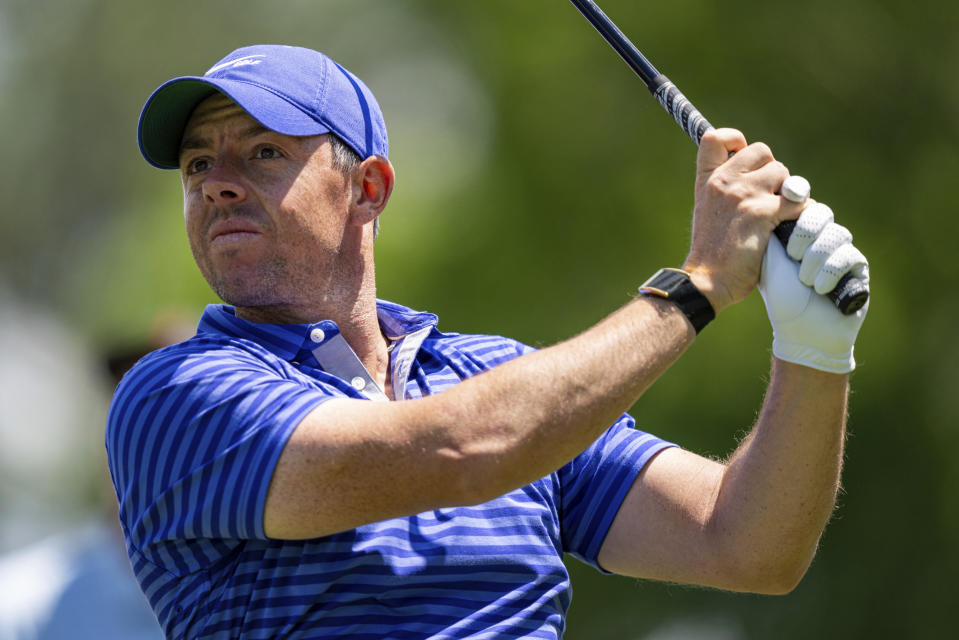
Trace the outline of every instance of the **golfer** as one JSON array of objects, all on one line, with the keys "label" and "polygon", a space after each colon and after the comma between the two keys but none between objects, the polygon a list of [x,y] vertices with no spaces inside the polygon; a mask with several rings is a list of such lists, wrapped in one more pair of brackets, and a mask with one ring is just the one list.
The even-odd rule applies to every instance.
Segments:
[{"label": "golfer", "polygon": [[[840,476],[849,372],[854,368],[853,343],[866,311],[843,317],[822,295],[848,270],[867,277],[865,260],[822,203],[794,204],[778,194],[788,172],[762,143],[749,144],[737,130],[719,129],[704,136],[698,156],[691,248],[684,264],[636,278],[642,292],[602,321],[566,342],[537,351],[507,338],[449,332],[434,315],[376,298],[374,236],[394,185],[384,120],[374,96],[361,80],[320,52],[266,44],[235,50],[200,76],[175,78],[155,90],[141,112],[140,149],[151,164],[181,172],[187,235],[198,268],[225,305],[207,306],[194,338],[147,355],[125,376],[110,407],[106,442],[127,548],[135,573],[168,638],[556,638],[562,635],[571,592],[564,552],[609,573],[775,595],[791,591],[806,571],[833,507]],[[626,411],[714,318],[760,284],[773,326],[773,362],[766,395],[755,426],[726,462],[707,459],[637,429]],[[769,235],[781,221],[798,218],[798,231],[785,249]]]}]

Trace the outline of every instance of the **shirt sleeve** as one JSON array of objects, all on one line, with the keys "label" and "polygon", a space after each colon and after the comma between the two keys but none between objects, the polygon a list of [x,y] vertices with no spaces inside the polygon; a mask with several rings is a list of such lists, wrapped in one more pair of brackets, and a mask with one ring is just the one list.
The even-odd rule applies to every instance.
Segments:
[{"label": "shirt sleeve", "polygon": [[607,574],[597,563],[597,557],[610,527],[622,503],[640,471],[659,452],[674,445],[655,436],[636,429],[632,416],[625,414],[587,449],[558,471],[561,489],[560,512],[563,550]]},{"label": "shirt sleeve", "polygon": [[109,464],[120,506],[120,518],[128,543],[153,563],[177,574],[199,569],[204,562],[202,546],[190,546],[191,541],[264,538],[263,513],[267,491],[276,462],[291,433],[310,411],[334,394],[290,376],[290,372],[238,347],[179,346],[153,353],[131,370],[119,385],[108,415],[106,441]]}]

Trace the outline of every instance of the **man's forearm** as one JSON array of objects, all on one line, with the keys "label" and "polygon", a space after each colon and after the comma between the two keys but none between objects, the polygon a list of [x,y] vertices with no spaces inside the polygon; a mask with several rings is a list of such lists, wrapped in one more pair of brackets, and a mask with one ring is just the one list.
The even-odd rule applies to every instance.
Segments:
[{"label": "man's forearm", "polygon": [[759,418],[754,428],[728,461],[709,524],[724,549],[734,549],[728,556],[745,575],[744,579],[766,582],[765,591],[787,591],[797,584],[811,561],[823,529],[833,509],[839,486],[843,454],[849,376],[828,373],[774,359],[770,382]]},{"label": "man's forearm", "polygon": [[575,338],[505,364],[486,375],[464,381],[450,397],[450,408],[458,413],[452,423],[465,425],[461,432],[467,456],[480,466],[495,465],[495,473],[484,473],[488,495],[493,497],[550,473],[583,451],[626,410],[676,361],[694,339],[695,331],[674,304],[658,299],[638,298]]}]

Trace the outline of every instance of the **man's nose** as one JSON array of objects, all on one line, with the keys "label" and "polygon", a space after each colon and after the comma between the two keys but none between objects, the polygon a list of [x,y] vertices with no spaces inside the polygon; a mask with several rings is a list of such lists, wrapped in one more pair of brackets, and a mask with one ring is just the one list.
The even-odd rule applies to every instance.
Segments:
[{"label": "man's nose", "polygon": [[247,195],[246,191],[238,174],[228,163],[218,160],[210,170],[203,183],[203,191],[204,199],[209,203],[219,206],[238,203],[244,201]]}]

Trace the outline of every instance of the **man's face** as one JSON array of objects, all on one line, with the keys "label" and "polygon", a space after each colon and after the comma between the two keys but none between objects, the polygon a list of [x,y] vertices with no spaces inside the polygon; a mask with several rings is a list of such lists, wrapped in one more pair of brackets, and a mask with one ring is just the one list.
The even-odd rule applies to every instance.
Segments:
[{"label": "man's face", "polygon": [[194,258],[208,283],[225,302],[242,307],[271,307],[284,308],[302,306],[306,297],[328,290],[335,279],[346,274],[337,274],[339,254],[351,202],[352,184],[348,176],[333,167],[329,136],[291,137],[265,129],[228,98],[218,93],[203,101],[194,111],[185,129],[180,158],[186,227]]}]

